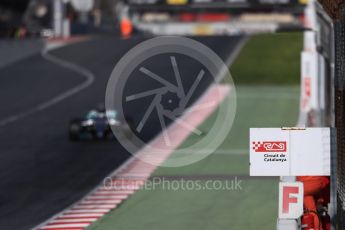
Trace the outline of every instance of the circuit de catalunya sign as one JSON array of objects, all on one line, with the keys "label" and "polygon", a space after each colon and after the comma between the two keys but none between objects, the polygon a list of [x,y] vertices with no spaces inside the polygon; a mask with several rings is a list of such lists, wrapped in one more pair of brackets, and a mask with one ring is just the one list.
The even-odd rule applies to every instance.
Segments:
[{"label": "circuit de catalunya sign", "polygon": [[250,131],[250,176],[310,176],[323,175],[327,176],[330,175],[330,167],[331,145],[334,139],[330,128],[252,128]]}]

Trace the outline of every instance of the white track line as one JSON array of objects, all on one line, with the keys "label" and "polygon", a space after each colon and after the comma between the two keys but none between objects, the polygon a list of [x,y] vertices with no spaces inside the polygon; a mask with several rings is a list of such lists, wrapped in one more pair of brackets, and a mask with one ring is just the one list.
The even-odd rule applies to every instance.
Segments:
[{"label": "white track line", "polygon": [[65,229],[80,228],[84,228],[90,225],[89,223],[80,223],[76,224],[64,224],[48,225],[41,228],[42,229]]},{"label": "white track line", "polygon": [[123,200],[129,198],[126,196],[122,198],[117,197],[111,198],[113,197],[101,197],[103,198],[95,197],[91,197],[85,198],[85,201],[105,201],[103,200],[110,201],[114,201]]},{"label": "white track line", "polygon": [[97,218],[82,218],[80,219],[69,219],[53,220],[48,223],[49,225],[54,224],[71,223],[85,223],[83,222],[89,223],[93,222],[97,220]]},{"label": "white track line", "polygon": [[67,219],[71,218],[72,219],[85,217],[83,218],[91,218],[102,217],[103,215],[104,214],[95,213],[91,213],[89,214],[64,214],[60,216],[56,219]]},{"label": "white track line", "polygon": [[102,195],[94,195],[89,198],[91,199],[126,199],[129,197],[127,196],[118,196],[114,195],[116,196],[110,195],[106,196]]},{"label": "white track line", "polygon": [[73,210],[79,210],[94,209],[112,209],[116,207],[118,205],[114,204],[112,205],[77,205],[74,207],[70,209]]},{"label": "white track line", "polygon": [[[234,50],[229,56],[226,60],[225,64],[230,68],[233,63],[240,53],[243,48],[246,44],[250,38],[249,36],[245,35],[244,35],[242,39],[241,39],[237,45]],[[218,76],[221,78],[224,76]],[[231,70],[230,73],[231,75]]]},{"label": "white track line", "polygon": [[113,191],[110,189],[99,189],[98,192],[93,194],[93,195],[97,194],[96,195],[100,194],[98,195],[116,195],[121,194],[126,195],[130,195],[134,193],[134,190],[129,190],[117,191]]},{"label": "white track line", "polygon": [[110,211],[112,209],[91,209],[93,210],[87,209],[82,209],[78,210],[69,210],[64,213],[75,213],[73,214],[80,213],[78,214],[85,213],[106,213]]},{"label": "white track line", "polygon": [[82,204],[91,205],[102,204],[118,204],[122,202],[122,200],[105,200],[103,201],[83,201],[79,203]]},{"label": "white track line", "polygon": [[47,48],[44,48],[41,54],[43,58],[63,68],[68,69],[84,77],[86,81],[52,98],[47,101],[40,104],[26,111],[18,113],[7,118],[0,120],[0,127],[4,126],[31,115],[35,113],[46,109],[78,93],[93,84],[95,77],[93,73],[85,68],[82,67],[49,54]]}]

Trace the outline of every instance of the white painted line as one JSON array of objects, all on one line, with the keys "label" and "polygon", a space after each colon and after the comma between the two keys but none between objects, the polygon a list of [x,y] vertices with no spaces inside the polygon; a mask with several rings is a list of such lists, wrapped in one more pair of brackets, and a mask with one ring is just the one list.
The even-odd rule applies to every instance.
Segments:
[{"label": "white painted line", "polygon": [[65,224],[49,225],[39,228],[42,229],[63,229],[80,228],[84,228],[90,225],[89,223],[79,223],[81,224],[77,223],[79,224]]},{"label": "white painted line", "polygon": [[140,178],[116,178],[118,179],[113,179],[112,182],[115,183],[130,183],[128,184],[137,183],[144,182],[144,180]]},{"label": "white painted line", "polygon": [[123,180],[114,180],[113,179],[112,184],[119,185],[117,184],[124,185],[141,185],[145,183],[145,180],[139,179],[141,180],[131,180],[125,179]]},{"label": "white painted line", "polygon": [[129,183],[125,184],[121,183],[106,183],[104,184],[105,188],[113,188],[115,190],[118,188],[122,190],[124,190],[124,188],[128,188],[125,190],[132,190],[132,188],[136,189],[139,188],[145,184],[146,183]]},{"label": "white painted line", "polygon": [[83,201],[79,203],[82,204],[86,204],[90,205],[101,204],[118,204],[122,202],[122,200],[114,200],[108,201],[110,200],[99,201],[95,200],[97,201]]},{"label": "white painted line", "polygon": [[87,200],[100,199],[110,199],[108,200],[117,199],[127,199],[128,197],[129,196],[114,195],[110,196],[109,194],[109,196],[99,195],[94,195],[89,198],[87,198]]},{"label": "white painted line", "polygon": [[133,190],[137,190],[141,188],[141,186],[133,185],[118,185],[116,186],[117,185],[113,186],[115,190],[120,191],[124,190],[123,191]]},{"label": "white painted line", "polygon": [[114,204],[112,205],[76,205],[75,207],[71,208],[71,210],[90,209],[113,209],[118,205]]},{"label": "white painted line", "polygon": [[119,174],[120,177],[126,177],[131,178],[129,177],[136,178],[142,178],[143,180],[147,179],[148,176],[150,176],[150,173],[138,173],[134,172],[132,173],[127,173]]},{"label": "white painted line", "polygon": [[61,59],[50,54],[46,48],[41,52],[42,57],[47,60],[53,63],[62,67],[70,70],[84,77],[86,81],[58,95],[53,98],[30,109],[11,116],[0,121],[0,127],[4,126],[8,124],[31,115],[35,113],[46,109],[78,93],[93,84],[95,78],[93,73],[85,68]]},{"label": "white painted line", "polygon": [[100,187],[92,193],[112,192],[115,194],[130,194],[134,191],[131,189],[116,190],[114,187],[102,187],[104,186]]},{"label": "white painted line", "polygon": [[225,64],[229,67],[231,67],[231,66],[240,53],[243,48],[246,44],[250,38],[249,36],[245,35],[239,42],[237,46],[235,48],[233,52],[231,52],[229,56],[226,60]]},{"label": "white painted line", "polygon": [[85,217],[86,218],[90,218],[101,217],[104,215],[102,214],[93,213],[89,214],[64,214],[58,217],[57,219],[62,219],[77,218]]},{"label": "white painted line", "polygon": [[97,218],[82,218],[78,219],[67,219],[53,220],[48,223],[48,224],[59,223],[76,223],[93,222],[97,220]]},{"label": "white painted line", "polygon": [[104,200],[113,201],[122,200],[127,198],[128,197],[122,198],[116,197],[112,198],[106,197],[107,198],[92,197],[88,197],[83,200],[85,201],[94,201],[92,200],[99,201]]},{"label": "white painted line", "polygon": [[103,197],[95,196],[91,196],[87,197],[84,199],[85,201],[88,200],[101,200],[105,199],[110,200],[122,200],[127,198],[129,196],[116,195],[114,196],[105,196],[105,198]]},{"label": "white painted line", "polygon": [[65,211],[65,214],[76,213],[107,213],[112,209],[91,209],[93,210],[89,209],[81,209],[77,210],[71,210]]},{"label": "white painted line", "polygon": [[134,190],[129,190],[115,191],[104,189],[106,190],[100,190],[97,192],[92,194],[95,195],[130,195],[134,193]]}]

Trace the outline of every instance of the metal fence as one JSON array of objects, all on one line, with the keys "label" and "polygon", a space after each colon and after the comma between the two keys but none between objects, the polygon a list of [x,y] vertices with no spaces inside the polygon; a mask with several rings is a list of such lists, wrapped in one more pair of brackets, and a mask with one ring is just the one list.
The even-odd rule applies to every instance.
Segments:
[{"label": "metal fence", "polygon": [[338,14],[338,18],[334,21],[335,52],[335,119],[335,123],[337,130],[337,176],[336,174],[337,182],[338,206],[338,219],[339,229],[345,229],[345,164],[344,166],[345,160],[345,8],[343,7]]},{"label": "metal fence", "polygon": [[337,129],[337,167],[336,174],[331,177],[336,178],[337,190],[337,225],[338,223],[337,229],[345,230],[345,0],[318,0],[322,5],[325,10],[333,19],[334,35],[334,55],[335,61],[334,74],[334,85],[335,93],[334,97],[335,111],[335,126]]}]

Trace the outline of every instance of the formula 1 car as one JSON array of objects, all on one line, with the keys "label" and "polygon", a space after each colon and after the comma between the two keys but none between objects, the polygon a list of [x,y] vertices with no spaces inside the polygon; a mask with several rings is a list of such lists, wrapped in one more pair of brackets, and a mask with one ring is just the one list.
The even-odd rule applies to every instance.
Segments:
[{"label": "formula 1 car", "polygon": [[96,110],[91,110],[82,118],[73,119],[70,123],[69,128],[69,138],[71,141],[88,140],[97,140],[114,139],[113,131],[121,132],[124,136],[129,138],[131,132],[129,125],[125,122],[121,122],[117,117],[117,112],[112,110],[108,111],[101,109]]}]

